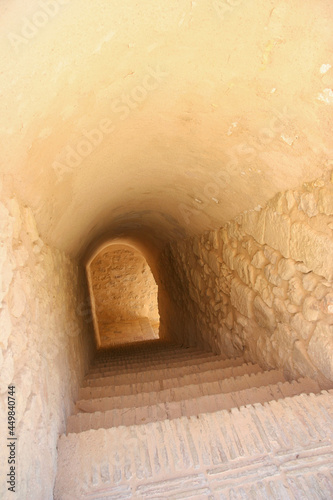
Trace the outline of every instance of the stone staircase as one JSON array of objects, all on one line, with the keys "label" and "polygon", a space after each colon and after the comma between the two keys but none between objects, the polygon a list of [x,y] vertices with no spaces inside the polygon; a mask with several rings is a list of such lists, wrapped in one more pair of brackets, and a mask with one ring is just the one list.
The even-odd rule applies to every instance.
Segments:
[{"label": "stone staircase", "polygon": [[242,358],[228,359],[191,348],[182,348],[166,342],[151,341],[99,352],[80,392],[74,414],[68,419],[67,434],[60,437],[58,448],[58,470],[55,488],[55,500],[92,499],[106,500],[145,499],[300,499],[333,499],[333,391],[322,391],[316,382],[305,377],[288,383],[278,370],[263,371],[258,365],[244,362]]}]

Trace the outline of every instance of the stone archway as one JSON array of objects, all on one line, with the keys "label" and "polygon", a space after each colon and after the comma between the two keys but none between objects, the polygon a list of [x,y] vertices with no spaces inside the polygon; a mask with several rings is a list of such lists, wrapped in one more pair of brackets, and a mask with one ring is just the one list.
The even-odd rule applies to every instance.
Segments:
[{"label": "stone archway", "polygon": [[138,341],[155,339],[159,337],[158,287],[155,281],[153,274],[145,257],[138,249],[129,244],[112,243],[98,251],[87,266],[87,270],[92,307],[96,338],[100,347],[104,347]]}]

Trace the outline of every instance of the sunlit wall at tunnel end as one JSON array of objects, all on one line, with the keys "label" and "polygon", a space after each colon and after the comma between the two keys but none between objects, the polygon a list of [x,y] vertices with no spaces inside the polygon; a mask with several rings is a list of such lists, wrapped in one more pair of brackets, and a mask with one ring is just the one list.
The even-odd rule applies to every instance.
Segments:
[{"label": "sunlit wall at tunnel end", "polygon": [[99,348],[109,347],[122,344],[148,340],[158,339],[160,319],[158,307],[158,286],[155,280],[154,275],[145,256],[136,245],[123,239],[115,239],[103,244],[96,249],[88,260],[86,267],[88,278],[96,342]]}]

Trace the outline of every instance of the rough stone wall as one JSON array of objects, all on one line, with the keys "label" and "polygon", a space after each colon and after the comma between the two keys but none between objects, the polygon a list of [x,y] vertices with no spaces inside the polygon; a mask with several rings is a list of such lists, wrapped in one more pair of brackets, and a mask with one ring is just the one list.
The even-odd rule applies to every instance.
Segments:
[{"label": "rough stone wall", "polygon": [[[77,392],[91,357],[94,353],[93,336],[87,298],[87,288],[84,270],[62,253],[45,245],[39,236],[31,210],[20,205],[15,198],[7,199],[0,203],[0,231],[1,235],[0,258],[0,287],[1,297],[0,308],[0,402],[1,406],[0,431],[2,442],[0,449],[1,466],[0,499],[12,498],[49,500],[53,499],[53,486],[56,470],[57,456],[56,447],[59,434],[65,430],[66,419],[72,411]],[[5,483],[5,475],[9,472],[8,455],[4,440],[8,437],[7,420],[7,390],[9,383],[16,386],[16,415],[15,430],[17,438],[16,473],[16,493],[9,492]]]},{"label": "rough stone wall", "polygon": [[320,379],[323,385],[333,380],[333,195],[333,178],[327,178],[303,185],[300,189],[277,194],[264,208],[258,207],[254,210],[242,214],[218,230],[166,247],[162,261],[172,269],[173,280],[164,280],[164,286],[173,298],[174,311],[169,318],[169,329],[174,324],[178,325],[177,333],[184,343],[200,344],[217,352],[223,351],[232,356],[244,353],[247,359],[258,362],[265,367],[281,367],[289,378],[305,375]]},{"label": "rough stone wall", "polygon": [[157,296],[158,288],[146,259],[140,252],[128,246],[122,245],[110,245],[100,252],[90,264],[90,273],[95,305],[95,310],[99,324],[104,324],[128,321],[146,317],[153,323],[157,323],[159,319]]}]

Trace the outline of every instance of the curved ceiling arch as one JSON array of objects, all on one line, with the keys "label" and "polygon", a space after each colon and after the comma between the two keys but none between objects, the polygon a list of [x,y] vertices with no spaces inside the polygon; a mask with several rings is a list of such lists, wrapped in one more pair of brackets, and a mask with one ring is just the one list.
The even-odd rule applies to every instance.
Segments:
[{"label": "curved ceiling arch", "polygon": [[84,256],[95,240],[125,235],[148,240],[159,250],[168,241],[199,233],[222,224],[242,211],[264,203],[277,192],[320,176],[332,157],[332,136],[333,72],[331,31],[333,8],[330,0],[287,1],[215,2],[179,0],[170,5],[160,0],[98,2],[54,0],[44,2],[17,0],[0,4],[1,30],[5,34],[0,41],[1,73],[0,83],[4,96],[1,103],[2,172],[13,177],[13,188],[34,211],[42,237],[49,243],[75,256]]}]

